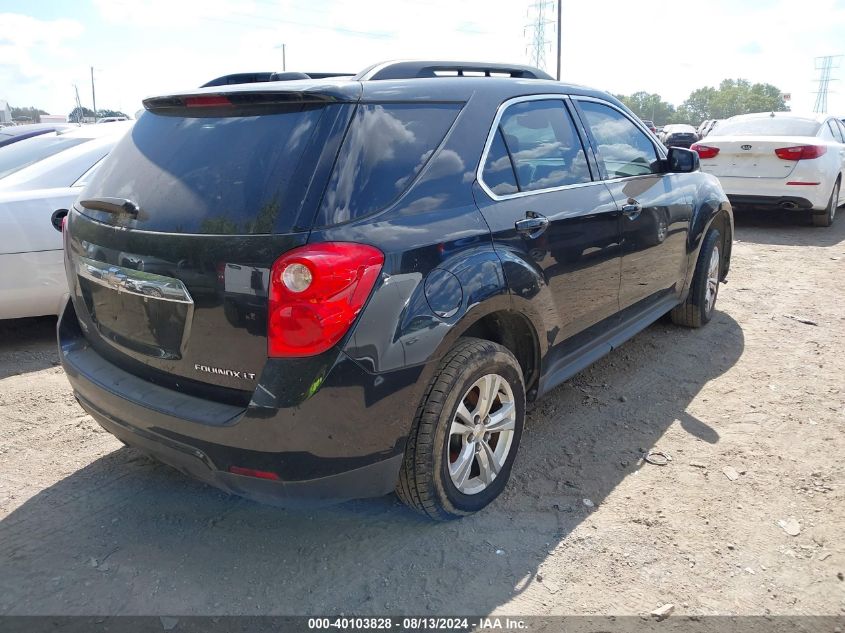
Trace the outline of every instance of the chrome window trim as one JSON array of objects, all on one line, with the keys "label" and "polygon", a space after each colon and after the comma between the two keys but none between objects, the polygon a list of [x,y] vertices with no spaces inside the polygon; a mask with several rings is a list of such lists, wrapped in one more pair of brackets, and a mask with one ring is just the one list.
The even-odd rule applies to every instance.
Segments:
[{"label": "chrome window trim", "polygon": [[[576,183],[549,188],[518,192],[510,194],[500,195],[493,192],[483,179],[483,172],[492,143],[499,126],[500,121],[507,108],[518,103],[534,101],[549,101],[553,100],[560,101],[567,117],[571,117],[564,103],[571,97],[561,93],[543,93],[545,94],[525,95],[505,100],[498,108],[486,140],[476,173],[476,179],[480,186],[493,201],[500,201],[540,194],[595,185],[602,181],[592,179],[588,182]],[[580,143],[581,141],[576,122],[572,120],[573,130]]]}]

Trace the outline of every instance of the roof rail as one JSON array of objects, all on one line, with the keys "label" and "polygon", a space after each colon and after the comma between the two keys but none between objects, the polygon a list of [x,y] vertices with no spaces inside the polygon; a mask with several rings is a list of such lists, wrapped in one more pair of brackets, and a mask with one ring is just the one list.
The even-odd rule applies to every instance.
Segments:
[{"label": "roof rail", "polygon": [[370,66],[356,75],[353,79],[358,80],[380,80],[395,79],[428,78],[443,76],[499,76],[528,79],[553,79],[550,75],[537,68],[528,66],[478,62],[434,61],[389,61]]}]

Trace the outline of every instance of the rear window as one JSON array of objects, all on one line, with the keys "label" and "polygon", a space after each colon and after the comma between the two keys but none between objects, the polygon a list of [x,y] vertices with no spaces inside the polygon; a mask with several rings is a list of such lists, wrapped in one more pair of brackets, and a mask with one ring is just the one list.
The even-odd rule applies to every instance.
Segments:
[{"label": "rear window", "polygon": [[[340,105],[296,104],[255,116],[188,116],[146,112],[138,120],[131,133],[121,140],[93,176],[80,198],[117,197],[131,200],[141,208],[137,223],[139,229],[167,232],[219,234],[257,234],[290,231],[297,222],[306,189],[314,172],[321,148],[316,141],[321,117],[337,114]],[[98,211],[82,210],[96,219],[111,222],[113,218]]]},{"label": "rear window", "polygon": [[713,131],[719,135],[760,136],[815,136],[820,128],[820,123],[811,120],[795,118],[775,117],[766,117],[762,118],[728,120],[719,122]]},{"label": "rear window", "polygon": [[386,207],[405,191],[441,143],[461,108],[461,104],[391,104],[362,104],[358,107],[341,149],[323,201],[317,223],[323,226],[342,223],[373,213]]},{"label": "rear window", "polygon": [[0,148],[0,179],[60,152],[80,144],[91,139],[70,137],[65,137],[54,135],[39,136],[16,142]]}]

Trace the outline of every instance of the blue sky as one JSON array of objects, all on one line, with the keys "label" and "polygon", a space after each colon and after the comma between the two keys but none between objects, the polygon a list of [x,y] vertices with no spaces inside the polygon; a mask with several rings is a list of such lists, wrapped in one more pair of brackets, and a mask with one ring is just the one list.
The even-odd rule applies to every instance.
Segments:
[{"label": "blue sky", "polygon": [[[37,105],[53,113],[68,113],[74,106],[73,85],[77,84],[83,104],[91,107],[90,65],[95,69],[98,106],[136,112],[143,97],[195,86],[227,72],[282,69],[281,42],[286,44],[288,70],[356,71],[376,61],[400,58],[464,59],[527,63],[527,0],[74,0],[0,0],[0,97],[15,105]],[[695,88],[736,77],[772,83],[791,94],[793,110],[812,110],[816,55],[845,53],[845,0],[712,0],[702,3],[655,0],[646,4],[620,0],[593,2],[563,0],[563,79],[615,92],[655,91],[677,105]],[[845,114],[845,59],[834,73],[829,111]],[[554,73],[554,54],[546,52],[547,69]]]}]

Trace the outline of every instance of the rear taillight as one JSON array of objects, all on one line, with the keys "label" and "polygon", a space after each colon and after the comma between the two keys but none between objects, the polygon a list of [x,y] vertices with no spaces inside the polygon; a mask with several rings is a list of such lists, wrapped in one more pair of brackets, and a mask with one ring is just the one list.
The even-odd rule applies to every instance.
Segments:
[{"label": "rear taillight", "polygon": [[383,253],[374,247],[355,243],[328,242],[304,246],[291,250],[275,261],[271,269],[268,307],[268,356],[273,357],[301,357],[319,354],[335,345],[349,329],[369,296],[380,273],[384,260]]},{"label": "rear taillight", "polygon": [[827,148],[822,145],[802,145],[800,146],[794,146],[775,149],[775,153],[780,159],[789,160],[804,160],[817,158],[825,154]]},{"label": "rear taillight", "polygon": [[218,95],[209,95],[207,96],[201,96],[187,97],[185,100],[185,106],[189,108],[206,107],[224,107],[233,105],[227,97]]},{"label": "rear taillight", "polygon": [[694,143],[690,148],[691,150],[696,151],[701,159],[708,159],[713,158],[717,156],[720,150],[720,148]]}]

